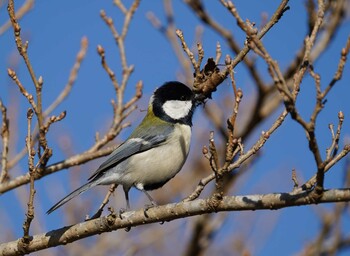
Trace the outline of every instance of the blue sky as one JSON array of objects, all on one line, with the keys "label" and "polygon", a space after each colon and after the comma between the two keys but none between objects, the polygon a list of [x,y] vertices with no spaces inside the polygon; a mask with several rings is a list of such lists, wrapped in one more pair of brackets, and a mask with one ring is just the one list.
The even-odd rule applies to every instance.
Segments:
[{"label": "blue sky", "polygon": [[[37,76],[41,75],[44,79],[44,106],[48,106],[65,85],[80,45],[81,37],[86,36],[89,41],[89,49],[71,94],[58,108],[54,114],[67,110],[67,118],[53,126],[49,135],[55,154],[50,161],[53,163],[64,158],[67,152],[63,152],[58,148],[59,140],[66,133],[72,138],[71,152],[81,152],[93,144],[96,131],[103,132],[110,123],[112,115],[110,104],[114,91],[107,75],[101,67],[96,48],[99,44],[105,48],[108,61],[120,79],[120,68],[118,51],[111,34],[99,15],[101,9],[106,10],[108,16],[112,16],[119,29],[122,21],[121,12],[109,1],[78,1],[37,1],[33,9],[20,22],[22,29],[22,36],[29,41],[28,52]],[[170,45],[160,33],[154,29],[146,17],[147,12],[152,11],[161,21],[165,21],[162,1],[142,1],[132,21],[126,42],[126,47],[128,63],[135,65],[135,71],[131,77],[126,96],[131,97],[137,81],[142,80],[144,84],[144,97],[138,104],[140,109],[145,109],[151,92],[165,81],[176,80],[181,69]],[[314,174],[315,166],[312,155],[308,150],[304,131],[288,117],[284,124],[271,138],[262,151],[262,157],[255,165],[250,176],[240,186],[239,193],[265,193],[290,191],[293,187],[290,179],[291,169],[295,168],[300,178],[306,180]],[[231,228],[238,228],[234,220],[240,220],[245,213],[262,224],[273,216],[278,217],[278,224],[274,227],[270,238],[254,252],[258,255],[269,255],[273,252],[295,253],[316,236],[319,221],[315,216],[315,210],[332,206],[301,207],[272,212],[230,213],[226,226],[216,237],[218,244]],[[18,124],[19,128],[17,133],[11,135],[18,139],[12,154],[23,147],[26,128],[25,111],[29,107],[7,75],[7,67],[15,67],[18,76],[29,91],[34,92],[30,79],[22,60],[16,57],[16,49],[13,37],[13,33],[10,29],[0,37],[0,96],[6,105],[15,104]],[[265,36],[263,40],[272,57],[276,59],[283,70],[289,64],[302,43],[306,28],[304,6],[302,1],[291,1],[290,10],[286,12],[280,22]],[[349,62],[344,71],[342,82],[338,82],[327,98],[328,102],[325,109],[320,115],[316,131],[323,154],[331,141],[328,123],[337,123],[337,114],[340,109],[346,115],[340,145],[344,145],[345,137],[349,143],[350,130],[349,85],[350,77]],[[323,87],[330,81],[336,69],[339,58],[340,49],[344,46],[350,30],[349,19],[339,31],[328,51],[324,53],[314,65],[317,72],[321,74]],[[41,219],[49,230],[68,224],[58,220],[59,214],[47,216],[43,214],[57,198],[51,198],[43,192],[52,182],[61,182],[65,188],[68,177],[67,170],[50,176],[37,182],[38,196],[43,204],[37,206]],[[248,18],[260,25],[262,11],[270,17],[279,1],[268,0],[264,1],[251,0],[249,1],[237,1],[237,7],[243,19]],[[195,27],[202,24],[181,1],[173,1],[176,26],[183,31],[188,43],[193,44]],[[6,208],[5,212],[0,214],[9,218],[8,225],[0,227],[3,230],[13,229],[16,237],[22,233],[21,218],[11,218],[12,212],[21,212],[15,190],[0,196],[0,209]],[[215,1],[206,0],[205,4],[217,21],[223,24],[234,33],[242,47],[245,37],[236,26],[234,20],[222,6]],[[307,117],[314,105],[314,86],[311,79],[306,79],[302,86],[298,106],[303,116]],[[203,45],[207,58],[215,55],[215,44],[221,41],[223,54],[232,54],[219,36],[206,27],[203,34]],[[254,93],[255,87],[244,68],[240,64],[236,70],[237,83],[244,93],[243,103]],[[326,177],[326,187],[341,187],[343,160]],[[257,128],[255,135],[246,142],[247,146],[252,144],[262,130],[267,130],[274,119],[271,118]],[[223,84],[214,96],[214,100],[225,94],[232,93],[230,87]],[[266,81],[271,81],[263,62],[258,61],[259,69]],[[0,24],[4,23],[8,18],[5,6],[0,8]],[[26,171],[26,159],[12,171],[18,174]],[[130,128],[125,130],[115,142],[120,141],[130,133]],[[137,111],[128,119],[136,122],[141,113]],[[200,122],[204,116],[201,111],[197,111],[195,121]],[[99,166],[100,160],[95,160],[89,167]],[[197,127],[194,123],[194,133],[203,127]],[[247,239],[254,239],[254,230]],[[190,157],[201,157],[192,152]],[[86,197],[95,197],[91,191]],[[24,1],[16,1],[17,7]],[[17,65],[12,64],[14,59],[18,61]],[[84,166],[80,169],[71,168],[83,172]],[[345,229],[349,230],[350,226],[345,224]],[[68,192],[68,188],[58,195]],[[192,185],[198,184],[196,179]]]}]

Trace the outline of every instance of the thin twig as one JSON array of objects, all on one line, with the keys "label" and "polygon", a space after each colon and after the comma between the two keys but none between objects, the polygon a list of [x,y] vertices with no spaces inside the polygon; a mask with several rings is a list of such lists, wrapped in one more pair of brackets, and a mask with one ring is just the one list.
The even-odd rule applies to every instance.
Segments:
[{"label": "thin twig", "polygon": [[[86,37],[83,37],[81,41],[81,48],[77,55],[76,60],[72,68],[66,85],[58,96],[44,112],[43,114],[46,118],[50,115],[53,110],[57,108],[58,105],[62,103],[62,102],[69,94],[77,78],[78,72],[80,68],[82,62],[85,57],[87,51],[88,41]],[[15,165],[26,155],[27,151],[26,147],[22,147],[24,148],[19,152],[10,160],[8,165],[10,170],[14,165]],[[33,143],[36,143],[38,135],[39,129],[38,130],[38,125],[36,125],[32,133],[33,137]],[[11,71],[11,73],[16,74]]]},{"label": "thin twig", "polygon": [[218,64],[219,64],[220,58],[221,60],[222,52],[221,46],[219,42],[217,42],[216,48],[216,52],[215,63]]},{"label": "thin twig", "polygon": [[[324,168],[324,173],[326,173],[338,162],[348,154],[350,153],[350,144],[348,144],[344,146],[341,152],[340,152],[334,157],[329,161],[327,163]],[[308,190],[314,187],[317,182],[317,176],[316,174],[311,178],[299,188],[296,192],[300,192],[302,190]]]},{"label": "thin twig", "polygon": [[114,0],[114,4],[121,10],[124,15],[126,15],[128,10],[126,8],[123,3],[119,0]]},{"label": "thin twig", "polygon": [[31,223],[34,218],[34,196],[36,192],[34,186],[34,178],[35,174],[34,159],[36,153],[32,145],[31,125],[32,119],[34,113],[32,109],[29,109],[27,113],[27,128],[28,130],[26,139],[26,143],[28,155],[28,166],[30,177],[30,192],[28,204],[28,207],[26,215],[26,219],[23,225],[23,229],[24,233],[23,238],[22,240],[23,244],[28,244],[30,240],[29,232],[30,226]]},{"label": "thin twig", "polygon": [[293,191],[298,188],[299,184],[297,178],[296,170],[294,168],[292,171],[292,180],[294,184],[293,189]]},{"label": "thin twig", "polygon": [[101,58],[101,62],[102,66],[105,70],[109,77],[112,82],[113,85],[116,92],[117,94],[119,89],[119,84],[116,78],[115,73],[110,67],[107,63],[105,57],[105,52],[104,48],[100,45],[97,46],[97,51]]},{"label": "thin twig", "polygon": [[[124,105],[124,92],[126,85],[133,70],[133,66],[127,66],[125,49],[124,45],[124,41],[128,27],[129,27],[132,15],[134,14],[139,4],[140,0],[135,0],[128,11],[123,25],[122,32],[123,36],[119,36],[119,34],[114,27],[112,19],[108,18],[102,11],[101,15],[107,24],[116,40],[121,56],[122,67],[123,67],[121,84],[117,94],[117,106],[114,110],[115,112],[111,126],[104,136],[95,142],[95,144],[85,151],[70,157],[69,158],[46,167],[40,172],[40,175],[36,175],[34,179],[39,179],[45,176],[63,169],[78,165],[109,154],[115,149],[115,147],[111,147],[104,149],[100,149],[113,139],[121,132],[120,131],[131,124],[122,122],[137,108],[134,104],[142,95],[142,83],[138,81],[136,88],[136,94]],[[6,183],[0,184],[0,194],[3,193],[27,183],[30,181],[30,177],[29,172],[25,174],[17,177]],[[41,132],[45,134],[45,128]]]},{"label": "thin twig", "polygon": [[236,149],[238,145],[239,141],[236,137],[235,132],[236,134],[236,121],[239,109],[239,106],[243,96],[243,93],[241,89],[237,89],[236,86],[236,82],[234,76],[234,71],[231,71],[230,74],[231,82],[234,93],[235,100],[231,117],[227,120],[228,142],[227,140],[225,159],[225,163],[223,167],[225,170],[227,167],[231,162],[234,157],[239,151],[237,150]]},{"label": "thin twig", "polygon": [[346,44],[342,50],[341,51],[341,56],[338,65],[338,67],[332,80],[324,91],[324,97],[326,96],[335,83],[341,79],[343,72],[347,59],[347,55],[349,54],[350,48],[350,35],[347,40]]},{"label": "thin twig", "polygon": [[114,192],[117,186],[116,184],[111,184],[107,193],[98,210],[91,218],[87,218],[86,220],[99,218],[101,215],[105,206],[108,204],[110,196],[113,195]]},{"label": "thin twig", "polygon": [[[117,44],[119,50],[120,58],[122,66],[122,77],[121,81],[117,90],[117,103],[115,111],[116,115],[114,117],[112,127],[115,127],[120,121],[123,111],[123,100],[125,88],[130,76],[134,69],[133,65],[128,66],[126,57],[125,44],[125,38],[129,28],[131,20],[140,3],[140,0],[134,0],[130,8],[125,12],[125,8],[116,2],[117,5],[125,15],[124,21],[121,34],[119,33],[113,23],[112,18],[108,17],[103,9],[100,13],[101,17],[109,28]],[[109,73],[109,74],[111,78],[111,74]],[[115,81],[114,84],[115,87]]]},{"label": "thin twig", "polygon": [[[18,20],[20,19],[32,9],[34,5],[34,1],[36,0],[26,0],[22,5],[17,11],[15,15],[15,16]],[[0,36],[4,34],[11,26],[12,24],[10,20],[8,20],[5,24],[0,27]]]},{"label": "thin twig", "polygon": [[164,5],[164,10],[166,17],[166,24],[162,24],[158,18],[156,17],[154,13],[150,12],[147,13],[147,17],[155,29],[156,29],[168,40],[171,45],[174,52],[182,67],[182,70],[185,75],[185,80],[189,85],[193,79],[193,73],[191,69],[191,63],[189,59],[185,55],[181,47],[178,43],[178,39],[176,35],[176,28],[174,14],[172,6],[172,1],[166,0],[168,1],[163,1]]},{"label": "thin twig", "polygon": [[[184,38],[183,32],[179,29],[177,29],[176,32],[176,34],[180,40],[182,45],[183,50],[184,50],[191,62],[194,69],[195,76],[201,76],[200,68],[201,62],[204,56],[204,52],[203,51],[199,51],[198,54],[198,62],[195,58],[194,54],[189,48]],[[202,50],[202,47],[201,48]]]},{"label": "thin twig", "polygon": [[[289,113],[285,110],[284,110],[275,121],[269,129],[268,131],[264,132],[262,132],[262,134],[259,139],[245,154],[241,154],[241,156],[233,163],[229,165],[225,171],[229,172],[240,167],[242,163],[243,163],[253,155],[255,154],[261,149],[268,139],[273,133],[283,122],[288,114]],[[200,181],[194,192],[191,193],[188,197],[183,200],[184,202],[191,201],[199,197],[205,186],[214,179],[215,179],[215,174],[211,174],[204,178],[200,180]]]},{"label": "thin twig", "polygon": [[334,158],[338,151],[339,146],[339,142],[341,131],[342,126],[344,119],[344,115],[342,111],[341,110],[338,114],[338,124],[336,133],[334,135],[333,126],[330,125],[330,127],[332,135],[332,143],[330,147],[326,150],[326,161],[330,161],[332,157],[333,158]]},{"label": "thin twig", "polygon": [[234,4],[230,1],[224,2],[226,1],[220,0],[223,4],[231,13],[235,17],[237,21],[238,26],[246,33],[249,47],[256,53],[262,57],[266,62],[268,66],[269,72],[274,81],[275,84],[282,96],[286,105],[287,109],[290,104],[293,104],[293,99],[279,66],[276,61],[272,59],[272,58],[268,52],[265,48],[262,42],[258,37],[258,31],[254,28],[250,22],[244,22],[240,16]]},{"label": "thin twig", "polygon": [[8,161],[9,141],[10,133],[9,124],[9,120],[7,116],[7,110],[1,99],[0,100],[0,107],[2,115],[1,135],[2,141],[2,145],[1,164],[0,183],[2,183],[7,180],[8,180],[9,176],[8,175]]},{"label": "thin twig", "polygon": [[37,108],[36,101],[35,103],[34,98],[32,94],[28,93],[28,92],[22,84],[18,78],[15,71],[9,68],[8,69],[8,74],[12,79],[18,87],[20,91],[23,95],[26,98],[33,109],[33,110],[37,112],[38,111]]},{"label": "thin twig", "polygon": [[209,148],[210,158],[209,160],[211,167],[215,174],[217,173],[219,166],[218,153],[216,149],[214,137],[214,133],[215,132],[211,131],[209,137]]},{"label": "thin twig", "polygon": [[[309,148],[313,155],[316,163],[317,169],[317,183],[315,189],[315,198],[320,196],[322,194],[324,183],[324,172],[325,164],[322,159],[319,148],[315,133],[315,127],[316,117],[323,107],[322,104],[322,99],[319,94],[317,99],[315,107],[309,123],[305,122],[296,109],[295,104],[290,106],[289,110],[291,114],[291,117],[303,127],[307,134],[307,138],[309,142]],[[305,42],[305,50],[303,59],[303,63],[301,67],[294,77],[294,83],[293,96],[295,101],[299,92],[301,82],[310,64],[310,54],[318,33],[321,27],[324,17],[325,13],[325,6],[323,0],[318,0],[318,5],[317,18],[314,26],[310,36],[306,37]],[[314,75],[315,80],[316,88],[320,86],[318,76]],[[321,89],[317,89],[318,94],[320,90]],[[311,71],[313,69],[308,69]]]},{"label": "thin twig", "polygon": [[42,129],[45,134],[48,133],[50,127],[53,123],[58,122],[65,118],[66,114],[66,111],[62,111],[60,115],[56,116],[50,116],[52,117],[48,118],[48,121],[43,125]]},{"label": "thin twig", "polygon": [[69,78],[67,83],[61,92],[57,97],[54,102],[52,102],[50,106],[44,111],[44,115],[45,117],[49,116],[52,111],[57,108],[57,107],[69,94],[78,76],[78,73],[82,63],[86,55],[88,46],[88,39],[84,36],[81,41],[81,47],[78,53],[77,54],[75,62],[70,72]]},{"label": "thin twig", "polygon": [[25,42],[25,44],[23,44],[20,32],[21,28],[18,22],[15,14],[14,1],[15,0],[9,0],[8,5],[8,11],[14,32],[15,40],[19,54],[21,55],[25,63],[32,80],[36,90],[37,90],[37,105],[35,109],[34,110],[36,113],[38,119],[39,125],[40,128],[42,123],[41,108],[41,86],[35,74],[27,53],[28,43],[29,42]]},{"label": "thin twig", "polygon": [[[33,99],[28,98],[33,96],[28,94],[23,86],[21,89],[19,81],[13,71],[9,69],[8,72],[11,77],[16,83],[20,88],[21,91],[30,102],[35,113],[37,119],[39,132],[38,155],[41,156],[41,148],[46,151],[48,147],[46,135],[42,128],[44,124],[44,116],[42,110],[42,93],[43,79],[41,76],[37,79],[31,62],[27,53],[28,45],[28,40],[23,44],[21,36],[21,28],[17,20],[15,13],[14,0],[9,0],[7,9],[12,25],[14,32],[15,42],[19,53],[22,57],[24,61],[33,83],[35,88],[36,94],[36,100],[35,105]],[[47,155],[46,153],[46,159],[43,159],[42,166],[45,166],[52,154],[51,149]]]}]

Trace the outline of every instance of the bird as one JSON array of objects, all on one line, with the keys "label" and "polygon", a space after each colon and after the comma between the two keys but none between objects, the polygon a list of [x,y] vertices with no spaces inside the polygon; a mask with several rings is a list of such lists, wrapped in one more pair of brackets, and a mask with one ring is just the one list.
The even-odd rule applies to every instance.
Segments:
[{"label": "bird", "polygon": [[54,205],[47,212],[48,215],[75,197],[88,190],[98,185],[109,185],[114,184],[123,186],[126,202],[126,209],[130,211],[129,190],[133,187],[143,192],[151,202],[151,206],[156,206],[156,203],[147,191],[154,190],[160,188],[176,175],[180,171],[186,160],[189,152],[192,129],[192,119],[195,108],[200,104],[196,102],[195,95],[191,89],[183,83],[176,81],[170,81],[165,83],[154,91],[149,101],[146,116],[125,141],[116,148],[91,176],[86,183],[69,194]]}]

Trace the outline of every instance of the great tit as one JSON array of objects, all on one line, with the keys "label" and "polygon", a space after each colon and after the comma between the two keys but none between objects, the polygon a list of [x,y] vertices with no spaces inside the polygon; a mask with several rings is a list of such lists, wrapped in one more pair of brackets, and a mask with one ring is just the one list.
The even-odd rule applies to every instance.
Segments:
[{"label": "great tit", "polygon": [[194,110],[197,105],[195,100],[194,93],[185,85],[179,82],[172,81],[164,84],[160,87],[156,89],[150,99],[146,115],[140,124],[132,133],[125,142],[118,146],[90,177],[87,183],[77,189],[65,197],[49,209],[46,214],[49,214],[76,196],[97,185],[107,185],[114,184],[122,186],[125,194],[126,202],[126,208],[130,210],[129,198],[128,193],[131,187],[135,187],[146,195],[153,205],[157,205],[147,191],[160,188],[177,174],[184,164],[189,152],[191,135],[192,119]]}]

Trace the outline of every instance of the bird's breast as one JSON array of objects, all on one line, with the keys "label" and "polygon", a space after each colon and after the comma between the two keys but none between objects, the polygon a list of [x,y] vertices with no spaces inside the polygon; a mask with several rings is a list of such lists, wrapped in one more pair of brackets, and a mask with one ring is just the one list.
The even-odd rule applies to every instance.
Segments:
[{"label": "bird's breast", "polygon": [[181,169],[186,160],[189,152],[191,135],[191,126],[180,124],[176,124],[174,131],[168,139],[166,143],[152,149],[132,156],[130,160],[130,166],[134,167],[126,172],[124,178],[133,183],[133,185],[140,184],[147,190],[159,188],[176,175]]}]

